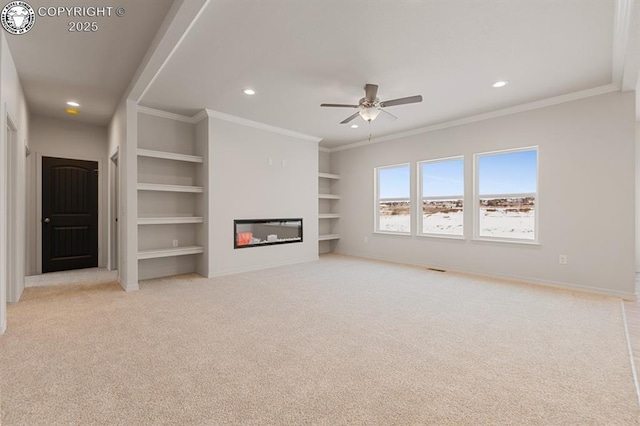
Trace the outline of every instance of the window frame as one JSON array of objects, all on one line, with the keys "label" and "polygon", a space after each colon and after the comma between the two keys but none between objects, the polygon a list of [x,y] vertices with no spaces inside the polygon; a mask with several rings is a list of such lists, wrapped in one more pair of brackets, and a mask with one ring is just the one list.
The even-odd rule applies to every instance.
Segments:
[{"label": "window frame", "polygon": [[[473,169],[474,167],[473,180],[473,241],[519,244],[530,245],[540,245],[540,233],[539,229],[540,207],[539,175],[540,153],[540,147],[536,145],[524,147],[504,149],[479,153],[474,153]],[[536,192],[530,193],[479,194],[479,158],[489,156],[521,152],[536,151]],[[535,199],[534,210],[534,239],[500,237],[480,236],[480,200],[487,198],[514,198],[531,197],[532,195]]]},{"label": "window frame", "polygon": [[[412,202],[411,191],[411,162],[406,162],[404,163],[400,163],[374,167],[374,224],[374,228],[373,233],[376,234],[395,235],[400,236],[412,236],[412,229],[411,229],[413,220],[412,215],[413,214],[411,206]],[[379,199],[380,191],[380,170],[385,169],[398,168],[401,167],[409,167],[409,178],[408,182],[409,186],[409,222],[410,228],[408,232],[392,231],[380,230],[380,197]]]},{"label": "window frame", "polygon": [[[465,234],[466,229],[464,225],[465,219],[466,204],[465,199],[465,190],[466,186],[465,177],[465,155],[458,155],[428,160],[422,160],[417,162],[417,195],[415,213],[416,211],[417,227],[417,236],[421,237],[434,238],[459,239],[465,239],[466,235]],[[423,197],[423,164],[450,161],[454,161],[455,160],[462,160],[463,165],[462,172],[463,191],[460,197],[463,203],[463,223],[462,234],[447,234],[427,233],[423,232],[423,204],[426,199],[430,199],[435,200],[439,199],[443,200],[447,200],[457,196]]]}]

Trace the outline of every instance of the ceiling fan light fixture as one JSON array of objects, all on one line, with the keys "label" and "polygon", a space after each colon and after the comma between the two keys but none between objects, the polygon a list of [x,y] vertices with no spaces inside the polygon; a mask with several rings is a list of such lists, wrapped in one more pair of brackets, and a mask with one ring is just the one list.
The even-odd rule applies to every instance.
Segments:
[{"label": "ceiling fan light fixture", "polygon": [[380,112],[379,108],[377,106],[373,105],[369,105],[361,104],[359,107],[359,113],[362,118],[367,122],[371,122],[376,119]]}]

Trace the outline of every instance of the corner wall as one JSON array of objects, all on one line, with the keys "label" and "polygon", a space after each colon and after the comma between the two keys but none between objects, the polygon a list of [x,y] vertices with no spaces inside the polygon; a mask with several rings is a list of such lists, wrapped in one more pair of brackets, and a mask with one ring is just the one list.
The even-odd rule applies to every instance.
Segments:
[{"label": "corner wall", "polygon": [[[516,279],[556,286],[581,289],[629,298],[635,297],[635,129],[634,94],[617,92],[479,122],[333,153],[331,161],[335,173],[341,174],[341,237],[337,246],[337,252],[407,263]],[[415,203],[416,161],[456,156],[465,156],[465,240],[455,240],[374,234],[373,214],[374,202],[373,169],[379,166],[408,162],[412,164],[412,194]],[[539,145],[539,246],[471,241],[473,219],[471,206],[473,182],[473,153],[529,146]],[[559,265],[559,253],[568,255],[569,265]]]},{"label": "corner wall", "polygon": [[[0,334],[6,330],[7,285],[10,273],[13,287],[12,303],[19,299],[24,287],[26,248],[25,240],[26,230],[26,191],[25,187],[26,149],[29,145],[29,126],[28,108],[14,62],[3,31],[0,35],[0,193],[0,205]],[[16,128],[10,148],[6,130],[8,123],[8,117]],[[9,192],[17,203],[8,203]]]}]

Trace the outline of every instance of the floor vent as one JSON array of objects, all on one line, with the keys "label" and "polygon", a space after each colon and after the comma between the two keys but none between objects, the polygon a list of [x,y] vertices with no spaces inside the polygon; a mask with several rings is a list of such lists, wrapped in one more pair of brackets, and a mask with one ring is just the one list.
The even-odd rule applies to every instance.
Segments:
[{"label": "floor vent", "polygon": [[428,270],[438,272],[446,272],[446,270],[436,268],[432,268],[430,267],[426,269]]}]

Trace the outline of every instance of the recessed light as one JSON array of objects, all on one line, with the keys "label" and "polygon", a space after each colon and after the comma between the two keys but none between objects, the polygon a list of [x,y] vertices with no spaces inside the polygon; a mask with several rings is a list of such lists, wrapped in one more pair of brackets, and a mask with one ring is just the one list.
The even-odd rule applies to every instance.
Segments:
[{"label": "recessed light", "polygon": [[67,104],[68,105],[72,107],[79,107],[80,105],[80,104],[74,101],[68,101]]},{"label": "recessed light", "polygon": [[504,80],[500,80],[502,81],[497,81],[492,84],[492,87],[496,88],[500,88],[506,86],[508,83],[508,81]]},{"label": "recessed light", "polygon": [[350,126],[351,128],[355,129],[359,127],[357,124],[354,124]]},{"label": "recessed light", "polygon": [[244,89],[243,92],[244,94],[249,95],[254,95],[256,93],[255,90],[248,88],[249,89]]}]

